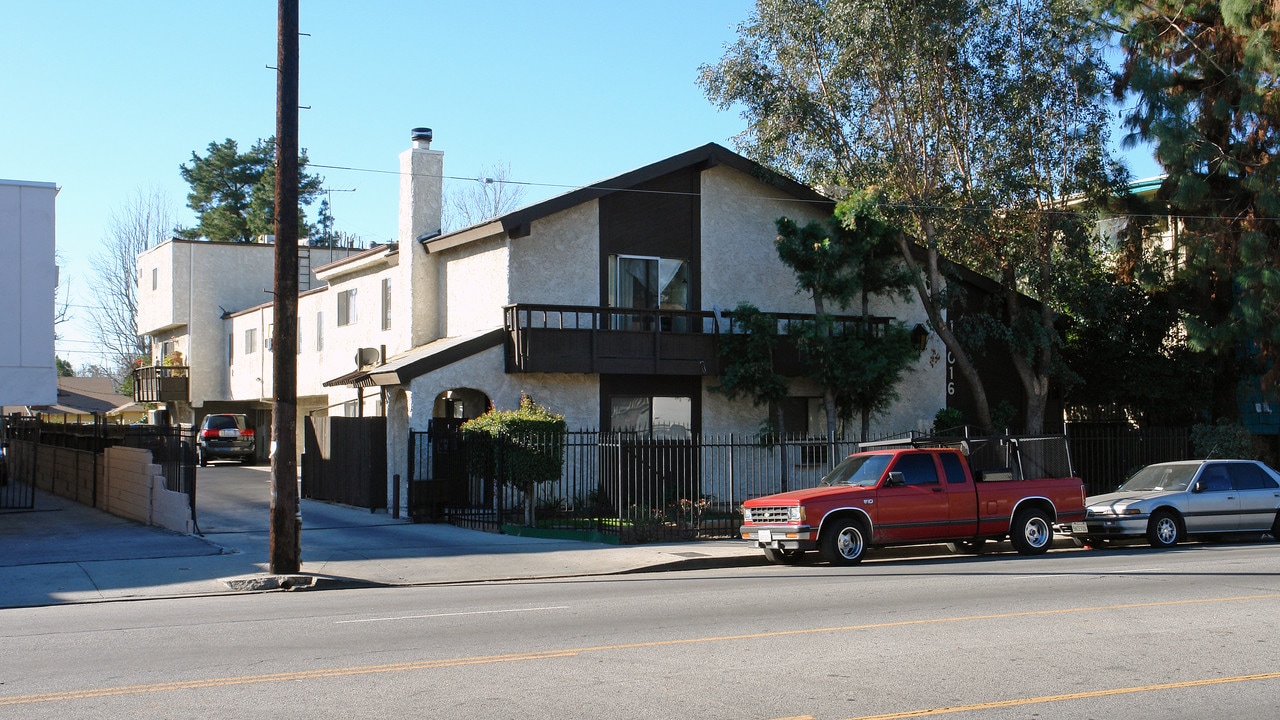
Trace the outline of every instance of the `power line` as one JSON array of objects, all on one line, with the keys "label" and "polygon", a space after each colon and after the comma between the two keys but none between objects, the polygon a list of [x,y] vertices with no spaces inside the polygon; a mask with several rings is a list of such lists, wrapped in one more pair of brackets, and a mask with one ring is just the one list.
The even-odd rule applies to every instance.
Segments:
[{"label": "power line", "polygon": [[[1068,210],[1038,209],[1015,209],[987,206],[953,206],[898,203],[877,203],[878,207],[889,210],[963,213],[987,215],[1007,214],[1033,214],[1068,217],[1090,217],[1098,220],[1171,218],[1181,220],[1232,220],[1221,216],[1166,213],[1096,213]],[[396,170],[388,170],[308,163],[308,167],[367,173],[486,183],[492,183],[567,190],[592,189],[610,192],[625,192],[643,194],[700,197],[703,193],[681,191],[641,189],[603,185],[576,185],[479,177],[468,177],[440,174],[406,173]],[[741,199],[795,202],[809,204],[827,204],[837,202],[833,198],[824,200],[745,195]],[[1280,217],[1261,216],[1237,219],[1241,221],[1280,221]]]}]

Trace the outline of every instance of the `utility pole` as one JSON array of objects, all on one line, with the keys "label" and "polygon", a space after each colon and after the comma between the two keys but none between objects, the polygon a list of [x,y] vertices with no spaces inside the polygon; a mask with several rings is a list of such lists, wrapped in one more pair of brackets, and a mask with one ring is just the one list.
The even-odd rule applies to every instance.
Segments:
[{"label": "utility pole", "polygon": [[270,572],[277,575],[298,573],[301,567],[299,502],[296,451],[297,401],[298,220],[298,158],[299,0],[278,0],[278,42],[276,132],[275,236],[273,365],[274,381],[272,432],[275,448],[271,461],[272,480],[270,534]]}]

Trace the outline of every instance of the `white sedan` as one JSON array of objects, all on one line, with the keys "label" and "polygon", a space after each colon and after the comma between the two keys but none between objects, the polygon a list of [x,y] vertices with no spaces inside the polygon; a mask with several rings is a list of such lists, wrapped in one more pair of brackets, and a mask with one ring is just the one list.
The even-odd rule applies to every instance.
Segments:
[{"label": "white sedan", "polygon": [[1141,469],[1114,492],[1086,498],[1086,520],[1072,524],[1071,533],[1088,545],[1099,546],[1114,538],[1145,536],[1152,547],[1170,547],[1192,535],[1243,533],[1267,533],[1280,540],[1280,474],[1263,463],[1250,460],[1198,460],[1154,464]]}]

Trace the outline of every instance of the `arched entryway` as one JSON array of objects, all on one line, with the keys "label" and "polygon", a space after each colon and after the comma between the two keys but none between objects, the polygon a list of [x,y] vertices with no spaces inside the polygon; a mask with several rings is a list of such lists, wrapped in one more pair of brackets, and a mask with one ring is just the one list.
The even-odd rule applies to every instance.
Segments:
[{"label": "arched entryway", "polygon": [[432,419],[444,419],[462,421],[471,419],[483,414],[491,408],[491,402],[487,395],[481,391],[468,388],[457,388],[444,391],[437,395],[433,406]]},{"label": "arched entryway", "polygon": [[491,401],[485,393],[471,388],[456,388],[441,392],[436,396],[427,432],[431,450],[431,478],[441,482],[444,489],[444,506],[448,508],[463,508],[472,506],[489,507],[493,500],[493,487],[487,482],[472,489],[462,445],[460,428],[466,421],[482,415],[490,409]]}]

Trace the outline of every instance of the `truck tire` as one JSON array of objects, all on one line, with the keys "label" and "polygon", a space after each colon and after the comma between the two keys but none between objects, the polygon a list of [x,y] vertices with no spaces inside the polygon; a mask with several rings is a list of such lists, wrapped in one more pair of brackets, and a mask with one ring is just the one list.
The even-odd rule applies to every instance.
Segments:
[{"label": "truck tire", "polygon": [[1030,508],[1019,511],[1015,516],[1010,533],[1010,541],[1015,550],[1020,554],[1027,555],[1033,555],[1045,553],[1053,543],[1053,533],[1052,524],[1047,513],[1037,508]]},{"label": "truck tire", "polygon": [[1179,519],[1171,510],[1157,510],[1150,518],[1146,534],[1150,545],[1154,548],[1169,548],[1174,546],[1182,539],[1183,531]]},{"label": "truck tire", "polygon": [[799,563],[804,555],[804,550],[789,550],[766,547],[762,550],[767,561],[773,564],[784,564],[793,565]]},{"label": "truck tire", "polygon": [[820,543],[822,557],[831,564],[847,566],[859,563],[865,554],[869,538],[869,534],[861,520],[849,517],[834,519],[828,528],[824,530]]}]

